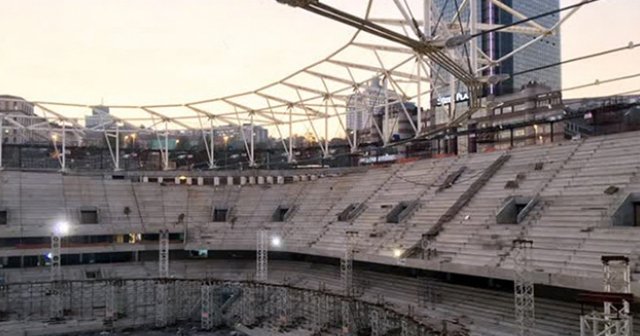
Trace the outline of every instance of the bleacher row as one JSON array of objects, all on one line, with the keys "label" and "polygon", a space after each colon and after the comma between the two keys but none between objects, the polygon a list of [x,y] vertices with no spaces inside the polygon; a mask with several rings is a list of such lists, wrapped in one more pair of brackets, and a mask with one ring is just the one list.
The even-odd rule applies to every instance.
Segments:
[{"label": "bleacher row", "polygon": [[[391,305],[395,310],[406,311],[411,305],[417,317],[437,326],[445,326],[452,335],[459,329],[461,335],[486,336],[508,336],[518,334],[518,325],[514,319],[513,307],[514,303],[513,295],[507,291],[484,289],[448,283],[444,281],[369,271],[356,270],[354,274],[354,283],[363,298],[374,302],[382,298],[386,305]],[[272,260],[269,264],[269,282],[289,284],[293,286],[314,289],[318,289],[321,284],[329,291],[340,293],[341,287],[339,268],[335,266],[303,262]],[[579,316],[583,312],[580,305],[563,301],[536,297],[535,326],[532,335],[541,336],[560,336],[579,335]],[[256,264],[252,261],[208,260],[193,261],[171,261],[170,271],[173,277],[182,278],[202,278],[207,277],[230,280],[241,280],[252,279]],[[65,272],[68,279],[84,279],[84,272],[91,271],[103,278],[145,278],[154,277],[157,273],[157,264],[153,262],[100,265],[68,266]],[[39,281],[48,274],[46,269],[31,269],[13,270],[9,274],[9,278],[18,278],[24,281]],[[640,327],[640,318],[635,317],[636,327]]]},{"label": "bleacher row", "polygon": [[[284,250],[307,251],[335,256],[345,249],[345,231],[358,231],[355,244],[359,257],[372,256],[390,257],[421,242],[422,235],[432,229],[480,176],[505,153],[495,152],[402,163],[319,179],[279,185],[226,185],[222,186],[168,185],[109,179],[101,176],[6,171],[0,172],[0,206],[8,212],[8,225],[0,225],[0,237],[47,237],[56,221],[66,219],[72,222],[72,235],[94,235],[142,233],[155,233],[162,229],[185,234],[188,249],[255,249],[257,229],[268,228],[283,237]],[[627,193],[638,190],[640,163],[640,133],[633,132],[509,150],[508,159],[451,218],[447,218],[438,234],[428,244],[437,252],[430,260],[446,264],[511,270],[511,243],[515,238],[533,239],[532,265],[537,272],[587,278],[602,277],[601,255],[626,254],[636,265],[640,238],[636,227],[611,227],[608,220],[615,207]],[[516,195],[536,197],[538,202],[521,224],[515,225],[496,224],[495,216],[507,197]],[[418,201],[416,209],[399,223],[387,223],[386,216],[394,206],[403,201]],[[99,211],[100,224],[78,225],[78,208],[94,205]],[[351,221],[338,221],[337,215],[352,203],[363,203],[364,211]],[[229,208],[228,222],[212,222],[213,208]],[[287,206],[291,212],[285,221],[273,221],[273,212],[280,206]],[[21,250],[1,249],[2,255],[27,254],[29,249],[23,246]],[[453,173],[462,171],[448,188],[443,185]],[[603,191],[610,186],[620,188],[618,192],[609,195]],[[517,188],[505,188],[506,183],[517,181]]]}]

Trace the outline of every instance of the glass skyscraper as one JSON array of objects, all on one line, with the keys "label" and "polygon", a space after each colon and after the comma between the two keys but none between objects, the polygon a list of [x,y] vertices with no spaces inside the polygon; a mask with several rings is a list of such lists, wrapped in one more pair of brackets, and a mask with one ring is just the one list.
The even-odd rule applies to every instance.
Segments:
[{"label": "glass skyscraper", "polygon": [[[546,36],[497,66],[484,74],[489,76],[490,72],[512,74],[550,64],[559,62],[561,55],[560,36],[557,34]],[[488,88],[488,93],[497,95],[511,93],[518,90],[527,83],[534,81],[547,85],[553,90],[561,89],[561,74],[559,66],[542,70],[519,75],[492,88]],[[508,54],[534,39],[534,35],[515,34],[503,32],[484,34],[479,42],[479,46],[485,54],[496,60]],[[531,17],[543,13],[559,9],[559,0],[501,0],[504,4],[527,17]],[[501,9],[489,0],[477,0],[478,22],[499,25],[507,24],[521,20]],[[461,1],[449,0],[434,0],[435,7],[443,12],[434,18],[434,23],[439,21],[439,25],[451,21],[457,8]],[[559,20],[559,13],[534,20],[535,22],[547,28],[553,27]],[[469,15],[468,7],[461,17],[465,22]],[[528,27],[525,22],[522,27]]]}]

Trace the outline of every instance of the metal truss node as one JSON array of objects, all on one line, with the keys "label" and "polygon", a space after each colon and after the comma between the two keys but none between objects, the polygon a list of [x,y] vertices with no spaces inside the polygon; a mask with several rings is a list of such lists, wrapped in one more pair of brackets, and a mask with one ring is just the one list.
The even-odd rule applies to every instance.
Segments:
[{"label": "metal truss node", "polygon": [[530,240],[520,240],[513,240],[514,283],[514,294],[515,320],[519,327],[519,336],[526,336],[532,335],[535,322],[535,304],[534,285],[531,272],[530,265],[533,242]]}]

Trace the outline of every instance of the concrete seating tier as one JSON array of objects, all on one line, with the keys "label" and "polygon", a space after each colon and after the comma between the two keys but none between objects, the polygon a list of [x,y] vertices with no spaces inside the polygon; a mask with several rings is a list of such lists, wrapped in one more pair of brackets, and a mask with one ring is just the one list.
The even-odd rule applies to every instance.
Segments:
[{"label": "concrete seating tier", "polygon": [[[345,248],[345,231],[358,231],[354,242],[361,255],[389,256],[414,246],[442,217],[469,187],[504,152],[496,152],[396,164],[286,184],[200,186],[133,182],[129,180],[113,180],[110,176],[8,171],[0,171],[0,207],[8,211],[8,225],[0,225],[0,238],[49,237],[56,222],[65,219],[73,225],[71,235],[123,235],[141,233],[157,233],[161,228],[185,234],[189,248],[251,249],[255,244],[257,230],[267,228],[282,236],[287,249],[298,251],[313,248],[316,253],[334,255]],[[511,242],[519,237],[534,240],[532,265],[538,270],[582,277],[601,276],[600,256],[607,254],[627,254],[635,264],[639,259],[640,229],[633,227],[610,227],[608,219],[627,193],[640,191],[640,133],[633,132],[587,139],[513,149],[507,152],[511,156],[458,212],[447,218],[440,231],[430,243],[441,262],[465,266],[510,268]],[[518,225],[496,224],[496,215],[506,199],[513,196],[537,198],[537,203]],[[399,223],[387,223],[386,216],[398,202],[418,201],[418,207]],[[347,222],[338,221],[337,214],[353,203],[363,204],[364,211]],[[99,224],[79,224],[80,210],[84,206],[98,209]],[[2,256],[36,255],[42,247],[2,248]],[[274,222],[272,216],[277,206],[290,206],[293,210],[285,221]],[[228,222],[213,222],[212,212],[213,208],[229,208]],[[449,175],[466,167],[455,183],[437,192]],[[610,185],[619,188],[619,192],[609,195],[604,192]],[[141,245],[125,249],[148,249]],[[125,248],[113,245],[114,252]],[[509,181],[512,188],[505,187]]]}]

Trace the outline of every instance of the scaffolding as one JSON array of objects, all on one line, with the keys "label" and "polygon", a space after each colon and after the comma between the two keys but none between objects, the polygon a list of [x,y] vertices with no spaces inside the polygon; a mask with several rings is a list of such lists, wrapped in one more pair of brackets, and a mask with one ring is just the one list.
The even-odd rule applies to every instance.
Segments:
[{"label": "scaffolding", "polygon": [[514,292],[515,320],[519,327],[519,336],[526,336],[532,335],[535,321],[534,285],[529,263],[530,263],[533,243],[531,240],[525,240],[519,239],[513,241],[514,277]]},{"label": "scaffolding", "polygon": [[255,287],[251,286],[247,286],[242,290],[241,303],[241,320],[243,324],[249,326],[254,324],[256,320],[257,316],[256,307],[256,291]]},{"label": "scaffolding", "polygon": [[[162,328],[175,324],[177,312],[182,304],[190,306],[188,317],[198,322],[203,329],[209,330],[223,324],[235,326],[239,323],[253,327],[277,328],[281,330],[308,329],[317,333],[338,334],[337,330],[345,328],[346,334],[354,335],[370,329],[373,335],[383,335],[402,331],[406,335],[416,335],[417,331],[437,328],[437,325],[420,323],[410,314],[397,312],[393,306],[365,301],[320,289],[309,289],[287,285],[278,285],[252,281],[237,281],[231,282],[213,279],[125,279],[59,280],[67,295],[64,299],[65,304],[72,308],[64,312],[67,319],[81,321],[102,320],[106,329],[148,326]],[[9,283],[2,286],[2,290],[11,294],[6,302],[0,302],[1,306],[10,306],[16,326],[21,325],[40,327],[39,323],[28,323],[50,320],[48,305],[50,282]],[[178,302],[175,290],[182,287],[189,289],[179,293],[185,296]],[[68,332],[75,332],[75,324],[68,324]]]},{"label": "scaffolding", "polygon": [[174,323],[175,321],[175,316],[173,313],[173,294],[174,282],[168,281],[165,279],[161,279],[156,282],[155,293],[155,314],[155,327],[165,327]]},{"label": "scaffolding", "polygon": [[[603,312],[598,312],[594,311],[587,315],[581,316],[580,323],[580,328],[581,336],[629,336],[633,335],[633,323],[629,299],[622,296],[614,300],[614,297],[604,295]],[[631,278],[629,258],[625,256],[602,256],[603,269],[604,275],[604,293],[619,294],[631,294]]]},{"label": "scaffolding", "polygon": [[159,277],[164,278],[169,277],[169,230],[160,230],[159,233]]},{"label": "scaffolding", "polygon": [[257,231],[256,250],[256,281],[266,282],[268,279],[268,230],[261,230]]},{"label": "scaffolding", "polygon": [[345,251],[340,263],[341,277],[344,293],[348,298],[354,294],[353,285],[353,268],[354,250],[354,246],[355,240],[358,234],[358,231],[346,231],[345,236]]},{"label": "scaffolding", "polygon": [[201,286],[201,329],[206,330],[211,330],[214,326],[214,321],[215,313],[212,300],[213,296],[213,291],[214,287],[210,285],[210,283],[205,281]]}]

